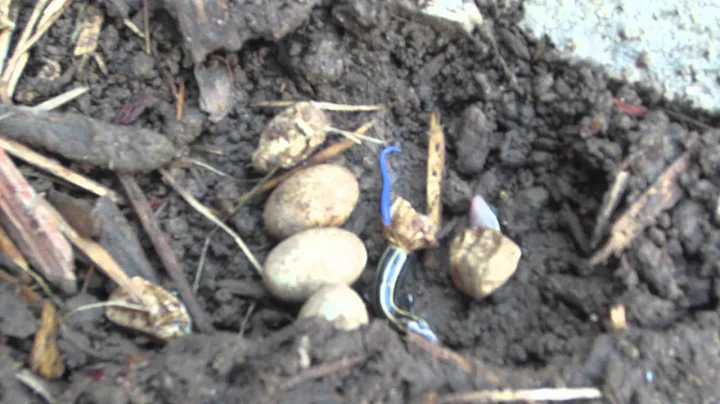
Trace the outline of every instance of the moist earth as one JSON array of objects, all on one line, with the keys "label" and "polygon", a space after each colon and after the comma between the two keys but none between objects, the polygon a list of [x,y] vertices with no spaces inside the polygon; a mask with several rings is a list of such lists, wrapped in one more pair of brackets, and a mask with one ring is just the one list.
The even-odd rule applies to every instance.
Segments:
[{"label": "moist earth", "polygon": [[[250,39],[237,52],[215,52],[231,67],[238,95],[224,118],[212,123],[200,109],[200,95],[189,54],[183,48],[173,18],[160,7],[150,14],[152,51],[117,18],[106,17],[98,48],[108,67],[106,76],[92,60],[79,72],[69,57],[76,18],[85,4],[75,1],[37,45],[16,91],[16,103],[37,103],[75,86],[87,86],[90,92],[62,109],[112,123],[123,106],[149,94],[149,107],[133,125],[158,131],[185,145],[184,155],[214,167],[217,172],[195,165],[176,165],[169,171],[183,187],[208,207],[227,213],[236,197],[250,190],[263,176],[249,164],[260,133],[277,109],[252,107],[252,102],[270,100],[315,100],[349,104],[387,104],[384,113],[329,112],[333,126],[352,131],[373,116],[378,120],[371,134],[403,148],[389,158],[396,193],[424,210],[429,117],[437,110],[447,138],[447,169],[443,191],[443,223],[439,269],[424,268],[417,254],[399,293],[412,295],[413,311],[430,322],[443,344],[460,357],[401,336],[377,315],[367,327],[343,333],[318,320],[294,321],[298,308],[263,296],[252,266],[229,236],[216,231],[209,244],[196,297],[219,331],[214,335],[196,334],[163,345],[109,323],[100,310],[81,311],[68,318],[58,337],[67,372],[47,386],[60,402],[94,403],[365,402],[442,402],[445,394],[472,390],[556,387],[598,387],[607,403],[720,403],[720,349],[718,299],[720,295],[720,131],[711,128],[718,120],[667,102],[650,89],[611,80],[600,69],[564,61],[550,43],[529,41],[517,28],[521,4],[504,8],[486,1],[481,9],[488,25],[470,35],[395,12],[374,0],[324,2],[313,8],[303,24],[278,40]],[[522,258],[514,276],[490,297],[475,301],[459,293],[450,281],[446,246],[451,236],[467,224],[467,210],[473,194],[480,194],[497,209],[504,233],[522,246]],[[621,254],[593,267],[587,260],[601,245],[590,238],[605,195],[619,170],[626,169],[631,176],[617,213],[633,202],[689,147],[697,150],[688,169],[680,175],[681,200],[659,216]],[[349,167],[360,179],[361,199],[345,227],[366,243],[369,264],[354,287],[362,296],[369,293],[377,262],[385,247],[379,214],[381,178],[377,162],[378,144],[357,146],[332,161]],[[161,207],[156,214],[190,282],[194,281],[204,244],[214,225],[192,209],[154,173],[136,176],[149,199]],[[25,307],[9,287],[0,288],[0,395],[6,403],[43,402],[14,377],[16,363],[27,363],[40,311]],[[242,206],[229,222],[261,261],[276,243],[264,232],[261,216],[265,195]],[[67,299],[64,310],[106,300],[110,282],[96,273],[83,294]],[[183,81],[186,86],[185,121],[175,120],[173,87]],[[74,167],[121,192],[117,179],[105,170]],[[162,267],[129,206],[123,206],[157,269]],[[610,320],[610,308],[621,305],[627,310],[627,329],[616,331]],[[48,59],[60,63],[63,75],[51,82],[39,75]],[[53,185],[31,168],[22,166],[38,191]],[[648,113],[636,114],[626,105],[644,106]],[[85,279],[87,266],[79,265],[78,279]]]}]

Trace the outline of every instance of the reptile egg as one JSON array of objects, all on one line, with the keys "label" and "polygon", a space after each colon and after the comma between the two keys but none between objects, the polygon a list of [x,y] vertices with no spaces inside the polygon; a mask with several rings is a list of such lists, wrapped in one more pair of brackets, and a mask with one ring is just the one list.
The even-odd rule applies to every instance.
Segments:
[{"label": "reptile egg", "polygon": [[449,247],[451,278],[456,288],[467,295],[477,298],[484,298],[500,287],[515,273],[521,256],[521,249],[516,243],[501,233],[492,229],[481,226],[474,226],[465,229],[454,237]]},{"label": "reptile egg", "polygon": [[298,319],[302,319],[312,317],[322,317],[333,323],[336,328],[347,330],[353,330],[369,322],[369,317],[367,309],[361,297],[350,287],[346,285],[339,284],[325,286],[312,295],[303,305],[298,315]]},{"label": "reptile egg", "polygon": [[308,229],[322,227],[338,227],[344,224],[353,211],[359,199],[359,184],[355,175],[347,167],[331,164],[320,164],[303,170],[284,181],[272,192],[265,204],[263,218],[265,229],[272,237],[281,240]]},{"label": "reptile egg", "polygon": [[303,302],[325,285],[334,284],[350,285],[358,279],[367,262],[367,251],[362,241],[353,233],[343,229],[329,227],[309,229],[288,238],[278,244],[268,255],[265,261],[263,275],[263,282],[269,292],[278,299],[288,302]]}]

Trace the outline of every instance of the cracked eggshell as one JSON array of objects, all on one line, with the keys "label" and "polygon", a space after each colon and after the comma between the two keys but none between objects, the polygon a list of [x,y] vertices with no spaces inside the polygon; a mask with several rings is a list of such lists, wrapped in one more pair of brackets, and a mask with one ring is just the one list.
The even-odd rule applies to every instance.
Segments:
[{"label": "cracked eggshell", "polygon": [[266,202],[263,215],[265,229],[274,238],[282,240],[308,229],[322,227],[338,227],[343,225],[351,215],[359,199],[360,190],[357,178],[350,170],[343,166],[328,164],[321,164],[303,170],[281,183],[271,194]]},{"label": "cracked eggshell", "polygon": [[451,278],[456,288],[462,292],[475,298],[484,298],[506,283],[509,278],[515,273],[521,256],[521,249],[514,241],[497,231],[481,226],[474,226],[463,230],[454,237],[449,247]]},{"label": "cracked eggshell", "polygon": [[269,292],[278,299],[288,302],[303,302],[324,286],[332,284],[350,285],[358,279],[367,262],[367,252],[364,244],[355,234],[343,229],[330,227],[309,229],[294,235],[281,242],[268,254],[264,265],[263,282]]},{"label": "cracked eggshell", "polygon": [[314,317],[322,317],[333,323],[336,328],[350,331],[368,323],[369,319],[368,311],[361,297],[350,286],[339,284],[324,286],[311,296],[303,305],[298,315],[298,319]]}]

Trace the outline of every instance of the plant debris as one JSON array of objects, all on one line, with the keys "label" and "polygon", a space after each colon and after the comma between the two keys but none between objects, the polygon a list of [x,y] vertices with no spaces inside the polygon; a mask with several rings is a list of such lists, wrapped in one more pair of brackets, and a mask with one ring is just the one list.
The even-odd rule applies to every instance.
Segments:
[{"label": "plant debris", "polygon": [[0,133],[12,139],[35,146],[60,155],[70,160],[81,163],[87,163],[106,169],[130,172],[145,172],[154,170],[170,162],[176,155],[176,150],[170,141],[164,136],[146,129],[109,124],[79,114],[69,113],[41,112],[22,107],[0,104]]},{"label": "plant debris", "polygon": [[35,336],[30,358],[30,369],[47,379],[59,378],[64,372],[65,368],[56,340],[58,324],[57,311],[54,305],[47,299],[43,306],[41,318],[40,327]]},{"label": "plant debris", "polygon": [[32,263],[33,267],[52,284],[58,287],[65,293],[73,294],[77,290],[73,251],[70,245],[61,232],[59,224],[52,215],[42,203],[42,199],[27,182],[11,160],[4,151],[0,150],[0,213],[0,223],[13,240],[28,261]]}]

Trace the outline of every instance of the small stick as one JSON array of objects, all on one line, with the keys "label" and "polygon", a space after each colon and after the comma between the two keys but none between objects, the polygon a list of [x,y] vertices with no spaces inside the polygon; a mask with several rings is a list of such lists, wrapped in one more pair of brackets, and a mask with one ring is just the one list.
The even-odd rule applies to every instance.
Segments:
[{"label": "small stick", "polygon": [[54,404],[57,402],[50,391],[48,383],[43,379],[27,369],[22,369],[14,375],[16,379],[27,386],[45,400],[48,404]]},{"label": "small stick", "polygon": [[185,190],[179,186],[172,176],[165,169],[159,169],[160,172],[164,180],[196,210],[231,236],[235,241],[255,268],[259,274],[263,275],[263,270],[262,266],[254,255],[244,242],[241,237],[234,232],[211,212],[208,208],[203,205]]},{"label": "small stick", "polygon": [[184,80],[181,81],[177,91],[176,105],[176,118],[179,122],[183,116],[185,99],[186,89]]},{"label": "small stick", "polygon": [[413,333],[409,333],[407,337],[409,341],[412,341],[416,345],[434,357],[440,360],[453,363],[466,373],[470,373],[473,367],[471,363],[454,351],[432,342],[417,334]]},{"label": "small stick", "polygon": [[63,166],[55,160],[46,157],[36,152],[22,144],[6,138],[0,137],[0,148],[16,157],[21,159],[52,174],[69,182],[83,189],[99,196],[107,196],[116,203],[122,202],[123,198],[113,191],[94,181]]},{"label": "small stick", "polygon": [[[67,6],[73,0],[54,0],[47,8],[43,14],[36,31],[30,36],[40,15],[40,11],[46,6],[48,0],[40,0],[36,5],[23,33],[15,48],[12,56],[0,81],[0,94],[4,102],[10,103],[17,83],[23,71],[29,57],[28,51],[59,17]],[[49,10],[54,11],[48,15]]]},{"label": "small stick", "polygon": [[579,218],[572,210],[568,204],[564,203],[561,209],[560,215],[565,223],[578,246],[583,253],[586,254],[590,252],[590,248],[586,236]]},{"label": "small stick", "polygon": [[[63,307],[63,302],[54,294],[42,277],[33,271],[29,267],[23,267],[16,262],[10,257],[5,254],[0,254],[0,267],[4,267],[9,270],[16,272],[20,275],[24,273],[36,282],[47,296],[59,307]],[[24,278],[19,280],[24,281]],[[29,283],[29,281],[25,283]]]},{"label": "small stick", "polygon": [[279,388],[281,391],[285,391],[309,381],[329,375],[351,367],[366,361],[368,357],[366,355],[354,354],[336,361],[314,366],[299,374],[284,381]]},{"label": "small stick", "polygon": [[18,248],[9,236],[5,231],[1,225],[0,227],[0,252],[9,258],[13,263],[24,271],[26,271],[30,268],[28,263]]},{"label": "small stick", "polygon": [[148,55],[151,54],[151,47],[150,30],[149,13],[148,0],[143,0],[143,18],[144,22],[145,50]]},{"label": "small stick", "polygon": [[123,22],[124,25],[141,38],[144,38],[145,36],[143,32],[129,19],[124,19]]},{"label": "small stick", "polygon": [[27,182],[5,151],[0,148],[0,222],[26,259],[50,282],[61,288],[66,293],[73,293],[77,291],[73,252],[72,247],[63,236],[58,221],[53,218],[50,211],[42,204],[44,200]]},{"label": "small stick", "polygon": [[160,227],[144,194],[131,174],[118,174],[118,178],[123,186],[128,197],[146,232],[150,238],[168,274],[175,283],[188,310],[199,330],[204,333],[210,333],[214,331],[212,324],[208,316],[202,310],[197,302],[167,239]]},{"label": "small stick", "polygon": [[142,303],[148,310],[152,309],[152,303],[145,299],[141,289],[136,286],[108,252],[101,246],[93,241],[80,236],[65,220],[62,216],[50,203],[43,201],[43,205],[47,207],[58,222],[64,235],[98,267],[109,277],[130,294],[134,300]]},{"label": "small stick", "polygon": [[659,214],[673,206],[681,199],[683,192],[677,181],[677,177],[686,170],[690,163],[690,151],[686,151],[671,164],[657,179],[625,212],[612,226],[610,238],[603,248],[590,258],[589,265],[596,265],[607,260],[611,255],[620,253],[650,224],[654,221]]},{"label": "small stick", "polygon": [[[325,102],[320,102],[310,101],[320,109],[336,111],[372,111],[385,110],[386,106],[384,104],[366,105],[352,105],[340,104]],[[287,107],[295,104],[299,101],[261,101],[251,104],[255,107]]]},{"label": "small stick", "polygon": [[[428,157],[427,166],[426,194],[427,214],[433,221],[439,230],[442,226],[442,183],[444,175],[445,163],[445,136],[439,121],[439,113],[436,111],[431,115],[429,125]],[[427,269],[435,270],[439,268],[439,262],[437,256],[437,250],[433,249],[428,249],[424,255],[424,264]]]},{"label": "small stick", "polygon": [[42,103],[32,107],[33,110],[40,111],[50,111],[59,107],[65,104],[86,93],[90,89],[87,87],[80,87],[68,91],[57,96],[47,100]]},{"label": "small stick", "polygon": [[486,390],[466,392],[450,394],[439,396],[437,402],[438,404],[453,403],[484,403],[515,402],[519,401],[526,402],[549,401],[555,402],[585,399],[598,399],[603,397],[602,392],[596,388],[543,388],[539,389],[503,390]]},{"label": "small stick", "polygon": [[603,199],[603,203],[597,218],[590,242],[590,246],[592,249],[596,248],[601,238],[603,233],[606,229],[610,217],[616,208],[620,201],[620,198],[623,194],[627,186],[630,175],[627,170],[623,170],[618,172],[611,187],[605,195]]}]

